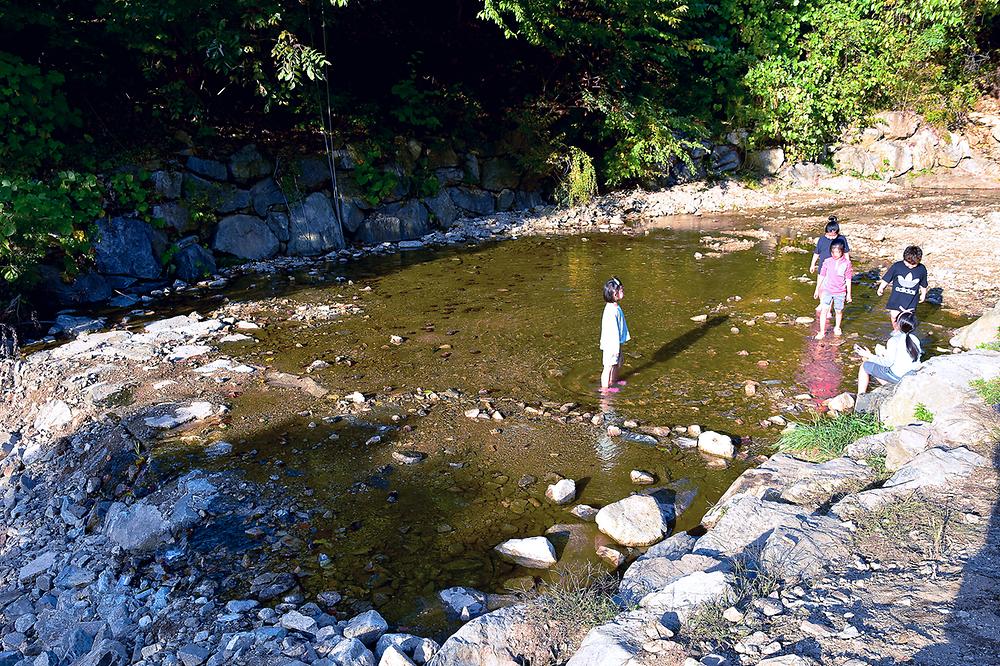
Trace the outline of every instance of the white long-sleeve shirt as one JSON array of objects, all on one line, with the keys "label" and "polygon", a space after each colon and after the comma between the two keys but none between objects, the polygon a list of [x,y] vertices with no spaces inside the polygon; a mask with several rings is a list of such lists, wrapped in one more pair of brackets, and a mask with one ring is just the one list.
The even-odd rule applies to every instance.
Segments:
[{"label": "white long-sleeve shirt", "polygon": [[[901,377],[911,371],[921,367],[920,356],[922,352],[918,338],[912,334],[904,334],[900,331],[895,331],[887,341],[884,354],[877,356],[871,360],[880,365],[888,367],[897,377]],[[918,349],[918,356],[916,362],[912,359],[906,347],[906,339],[907,335],[912,338]]]},{"label": "white long-sleeve shirt", "polygon": [[615,303],[607,303],[603,312],[600,343],[600,350],[618,352],[622,344],[630,340],[630,336],[624,314],[620,306]]}]

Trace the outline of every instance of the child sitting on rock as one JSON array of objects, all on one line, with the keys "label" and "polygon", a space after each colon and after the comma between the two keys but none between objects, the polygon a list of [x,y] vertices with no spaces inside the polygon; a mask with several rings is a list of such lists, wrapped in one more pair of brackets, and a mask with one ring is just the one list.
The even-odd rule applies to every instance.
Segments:
[{"label": "child sitting on rock", "polygon": [[920,357],[922,352],[919,340],[913,332],[917,324],[916,316],[909,311],[899,313],[895,321],[898,328],[893,332],[883,349],[881,345],[877,345],[874,353],[859,346],[855,346],[855,352],[864,362],[859,370],[857,391],[859,395],[866,392],[872,376],[882,384],[896,384],[907,374],[921,367]]},{"label": "child sitting on rock", "polygon": [[818,311],[820,321],[818,333],[815,338],[820,341],[825,337],[827,320],[830,313],[831,303],[835,312],[835,323],[833,331],[834,335],[838,337],[842,335],[841,323],[845,302],[852,302],[851,281],[853,273],[852,266],[846,250],[847,244],[843,238],[835,238],[830,245],[831,257],[826,259],[822,265],[813,296],[821,301]]},{"label": "child sitting on rock", "polygon": [[908,246],[904,251],[902,261],[895,262],[884,274],[878,288],[877,293],[880,297],[888,286],[892,288],[886,307],[894,330],[899,330],[898,318],[901,313],[906,311],[915,312],[918,302],[924,302],[928,289],[928,276],[926,267],[921,263],[922,257],[922,249],[917,246]]},{"label": "child sitting on rock", "polygon": [[618,303],[624,296],[624,288],[619,278],[613,277],[605,283],[603,290],[604,299],[606,303],[602,318],[600,345],[603,355],[603,370],[601,380],[602,391],[608,392],[617,390],[612,386],[621,367],[622,361],[621,346],[630,339],[629,332],[622,309]]}]

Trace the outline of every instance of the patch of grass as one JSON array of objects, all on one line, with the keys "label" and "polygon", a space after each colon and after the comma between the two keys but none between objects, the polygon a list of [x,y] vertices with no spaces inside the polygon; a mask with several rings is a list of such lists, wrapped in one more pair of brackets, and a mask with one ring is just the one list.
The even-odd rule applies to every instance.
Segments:
[{"label": "patch of grass", "polygon": [[608,572],[598,567],[592,565],[579,568],[569,568],[559,572],[559,578],[552,584],[545,588],[543,597],[545,610],[550,619],[557,622],[573,622],[589,626],[597,626],[613,618],[621,610],[612,597],[616,593],[618,580]]},{"label": "patch of grass", "polygon": [[953,547],[967,543],[969,529],[957,519],[950,507],[915,493],[910,496],[859,516],[855,521],[857,527],[856,540],[867,545],[865,549],[884,558],[898,558],[915,555],[925,559],[939,559]]},{"label": "patch of grass", "polygon": [[988,405],[993,405],[1000,404],[1000,378],[996,378],[989,380],[978,379],[970,382],[970,386],[979,394]]},{"label": "patch of grass", "polygon": [[922,403],[918,403],[914,410],[914,418],[929,423],[933,422],[934,414]]},{"label": "patch of grass", "polygon": [[851,413],[831,418],[817,418],[810,424],[796,423],[795,428],[783,434],[775,446],[779,452],[790,453],[805,459],[820,462],[841,456],[847,445],[864,436],[876,434],[889,430],[874,415]]},{"label": "patch of grass", "polygon": [[883,455],[872,455],[867,457],[865,461],[869,467],[875,471],[876,475],[876,481],[880,483],[888,479],[891,475],[886,466],[886,455],[882,454]]},{"label": "patch of grass", "polygon": [[623,610],[613,599],[618,586],[618,578],[600,566],[589,564],[582,567],[567,568],[558,572],[558,578],[546,586],[541,593],[526,599],[529,611],[539,623],[546,627],[544,651],[551,659],[551,663],[563,663],[576,652],[582,639],[591,628],[610,621]]},{"label": "patch of grass", "polygon": [[707,652],[711,651],[717,646],[727,642],[733,635],[733,624],[724,618],[723,614],[729,606],[728,602],[720,600],[701,604],[687,619],[682,630],[684,636],[689,643],[701,646]]}]

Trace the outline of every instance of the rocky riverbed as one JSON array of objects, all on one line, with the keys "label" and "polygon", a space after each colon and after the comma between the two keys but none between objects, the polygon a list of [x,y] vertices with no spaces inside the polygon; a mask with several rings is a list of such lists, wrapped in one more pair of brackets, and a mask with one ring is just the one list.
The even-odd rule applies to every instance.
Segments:
[{"label": "rocky riverbed", "polygon": [[[110,317],[116,328],[98,333],[107,322],[62,319],[72,341],[3,363],[4,397],[0,419],[5,530],[0,548],[4,629],[0,663],[171,664],[233,663],[408,664],[504,663],[552,654],[575,663],[663,663],[713,652],[747,663],[766,657],[813,659],[828,655],[822,639],[850,640],[843,616],[828,618],[828,637],[795,618],[799,609],[829,608],[827,589],[851,607],[869,602],[851,581],[863,564],[904,584],[908,568],[843,557],[834,562],[808,555],[754,604],[782,612],[718,609],[738,639],[689,641],[682,626],[686,613],[741,585],[737,563],[749,544],[780,554],[808,528],[823,528],[807,538],[826,554],[859,549],[834,507],[872,509],[862,488],[874,483],[871,465],[847,461],[819,467],[778,458],[768,482],[740,476],[709,533],[697,540],[682,531],[697,526],[708,508],[705,495],[672,481],[720,470],[721,491],[761,454],[746,436],[734,452],[731,438],[687,425],[713,400],[734,405],[727,418],[755,434],[785,425],[780,411],[805,412],[816,396],[796,400],[793,380],[762,377],[783,365],[775,338],[805,338],[808,325],[795,323],[796,297],[714,297],[702,309],[677,313],[698,334],[667,351],[694,346],[718,316],[735,318],[725,336],[747,336],[744,377],[672,387],[682,393],[706,391],[701,402],[680,401],[665,392],[647,401],[642,375],[630,380],[637,399],[620,401],[612,414],[601,404],[543,399],[552,381],[576,391],[576,361],[545,363],[543,388],[479,392],[485,375],[462,381],[446,365],[481,347],[443,321],[427,324],[416,294],[406,295],[414,321],[337,345],[309,330],[337,335],[393,303],[369,298],[372,286],[336,275],[329,265],[382,260],[396,251],[562,231],[643,233],[647,229],[602,215],[626,206],[634,214],[648,207],[625,198],[550,217],[494,217],[418,241],[335,253],[321,263],[293,258],[246,266],[197,285],[179,284],[146,298],[146,307],[204,311],[162,320],[147,309]],[[444,489],[489,488],[512,517],[492,523],[399,525],[399,536],[480,530],[494,546],[506,537],[537,540],[502,548],[502,575],[511,580],[504,594],[430,586],[449,628],[472,619],[437,651],[450,629],[421,639],[389,624],[375,608],[405,590],[386,557],[372,556],[366,580],[326,587],[323,573],[365,523],[342,514],[312,482],[289,494],[312,450],[341,436],[372,475],[348,491],[392,504],[395,491],[380,485],[396,466],[401,480],[439,474]],[[555,621],[544,600],[517,604],[546,578],[541,568],[571,553],[625,572],[619,599],[639,609],[584,638],[579,628],[538,632]],[[893,487],[923,491],[935,481],[921,466],[955,471],[956,484],[984,461],[954,449],[970,415],[960,409],[922,441],[929,455],[904,446],[893,459],[917,458]],[[622,486],[543,462],[552,455],[573,459],[572,447],[551,449],[554,440],[593,437],[615,450],[639,444],[672,462],[650,470],[639,463],[649,455],[622,458]],[[721,261],[762,243],[783,246],[772,232],[743,229],[728,235],[712,228],[701,240],[701,261]],[[485,471],[485,486],[464,486],[470,453],[484,442],[502,455],[525,459],[524,475]],[[975,550],[974,534],[957,547],[933,551],[936,570],[953,574]],[[986,528],[989,496],[966,493],[962,525]],[[524,299],[513,283],[498,289],[483,322]],[[961,372],[994,373],[995,354],[969,360]],[[447,431],[459,420],[482,426],[467,444]],[[669,405],[674,422],[639,417],[651,402]],[[718,185],[696,210],[719,208],[732,189]],[[969,377],[942,380],[940,395],[964,395]],[[329,286],[322,302],[280,294]],[[274,359],[289,340],[302,352],[291,361]],[[985,440],[969,445],[987,460],[991,453]],[[649,491],[628,498],[628,490],[653,480]],[[738,458],[683,453],[699,448]],[[257,401],[256,395],[275,395],[281,406]],[[954,404],[930,407],[946,417]],[[708,358],[721,342],[709,337]],[[756,394],[754,407],[735,407]],[[582,495],[595,509],[573,503]],[[960,364],[961,355],[935,361]],[[823,206],[840,196],[823,194]]]}]

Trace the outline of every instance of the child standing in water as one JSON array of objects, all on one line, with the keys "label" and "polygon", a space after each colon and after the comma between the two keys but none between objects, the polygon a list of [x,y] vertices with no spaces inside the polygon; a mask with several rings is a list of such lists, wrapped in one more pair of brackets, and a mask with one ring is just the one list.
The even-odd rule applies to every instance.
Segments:
[{"label": "child standing in water", "polygon": [[917,246],[908,246],[903,252],[903,260],[895,263],[884,273],[876,293],[881,296],[886,288],[891,286],[892,290],[886,306],[894,330],[899,330],[898,321],[899,315],[904,312],[914,312],[918,302],[924,302],[928,289],[928,276],[926,267],[921,263],[922,257],[922,249]]},{"label": "child standing in water", "polygon": [[846,241],[841,238],[836,238],[831,242],[830,247],[831,256],[823,262],[814,293],[814,298],[820,299],[819,315],[820,327],[816,339],[821,340],[825,337],[827,320],[832,305],[835,312],[835,325],[833,330],[834,336],[842,336],[841,322],[845,302],[851,302],[851,279],[853,274],[851,262],[846,252]]},{"label": "child standing in water", "polygon": [[601,329],[600,348],[603,353],[603,370],[601,380],[602,390],[610,390],[621,367],[622,361],[621,346],[631,339],[622,309],[618,303],[624,298],[624,288],[619,278],[613,277],[604,284],[603,293],[606,304],[603,312]]},{"label": "child standing in water", "polygon": [[844,254],[849,259],[850,248],[846,236],[841,235],[838,219],[836,215],[831,215],[825,227],[824,235],[817,239],[816,246],[809,269],[809,273],[815,273],[831,255],[831,245],[836,240],[842,240],[844,245]]}]

